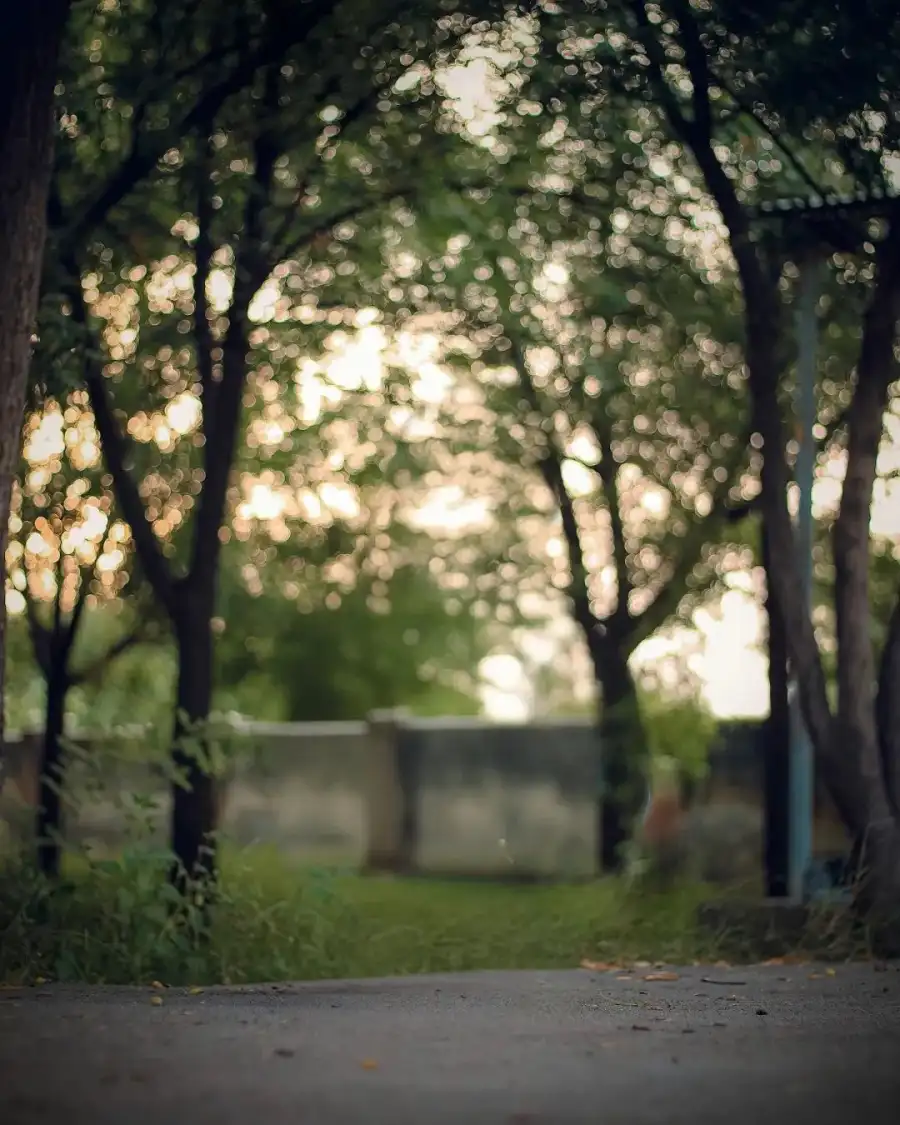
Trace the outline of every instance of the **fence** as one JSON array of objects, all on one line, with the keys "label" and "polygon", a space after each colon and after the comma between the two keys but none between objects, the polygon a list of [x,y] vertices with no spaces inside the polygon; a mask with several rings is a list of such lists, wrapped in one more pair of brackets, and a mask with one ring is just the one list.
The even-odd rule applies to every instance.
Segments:
[{"label": "fence", "polygon": [[[492,723],[479,719],[417,719],[387,711],[359,723],[243,724],[230,729],[227,773],[219,794],[222,835],[240,846],[264,843],[292,857],[350,864],[377,870],[493,875],[586,876],[595,870],[596,805],[602,749],[594,726],[587,720],[544,720],[524,724]],[[168,798],[163,769],[139,753],[139,735],[126,732],[83,741],[65,779],[70,802],[65,827],[67,843],[113,851],[127,840],[137,818],[160,843],[165,839]],[[742,806],[751,823],[761,824],[760,728],[755,723],[724,725],[710,755],[710,772],[694,798],[703,805]],[[6,747],[6,785],[0,793],[0,815],[15,838],[27,837],[37,796],[39,738],[11,739]],[[816,834],[829,847],[835,834],[835,819],[827,802],[819,800]]]}]

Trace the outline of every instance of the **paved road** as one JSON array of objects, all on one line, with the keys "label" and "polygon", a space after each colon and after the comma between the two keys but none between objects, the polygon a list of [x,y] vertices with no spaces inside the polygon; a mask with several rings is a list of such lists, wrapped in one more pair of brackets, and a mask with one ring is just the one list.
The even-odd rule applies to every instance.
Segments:
[{"label": "paved road", "polygon": [[833,970],[779,966],[748,969],[685,968],[676,980],[644,980],[652,970],[636,969],[625,978],[586,971],[496,973],[204,990],[94,989],[61,986],[0,992],[0,1119],[4,1124],[127,1125],[347,1125],[358,1122],[397,1125],[647,1125],[651,1123],[747,1125],[897,1123],[900,1113],[900,969],[840,966]]}]

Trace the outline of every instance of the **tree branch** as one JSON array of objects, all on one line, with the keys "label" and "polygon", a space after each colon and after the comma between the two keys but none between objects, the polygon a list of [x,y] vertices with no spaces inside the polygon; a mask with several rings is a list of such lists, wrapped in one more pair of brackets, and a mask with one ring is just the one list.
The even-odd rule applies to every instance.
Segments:
[{"label": "tree branch", "polygon": [[359,219],[394,199],[408,198],[412,193],[411,189],[397,190],[391,188],[362,203],[351,204],[333,213],[324,220],[305,230],[278,249],[286,233],[286,224],[283,224],[277,236],[280,241],[272,240],[273,256],[283,260],[290,258],[341,223]]},{"label": "tree branch", "polygon": [[693,135],[692,122],[685,115],[679,102],[665,76],[667,61],[664,50],[657,37],[654,27],[649,18],[644,0],[631,0],[629,6],[636,25],[637,37],[648,59],[652,86],[672,127],[684,140]]},{"label": "tree branch", "polygon": [[146,622],[140,622],[115,642],[99,657],[84,668],[72,673],[69,678],[72,686],[84,686],[99,679],[112,662],[131,648],[146,639]]},{"label": "tree branch", "polygon": [[768,123],[763,116],[756,112],[752,104],[746,101],[728,84],[716,75],[716,82],[727,94],[738,110],[758,125],[775,144],[798,176],[815,195],[822,197],[826,194],[797,155],[787,144],[775,128]]},{"label": "tree branch", "polygon": [[228,100],[251,83],[258,70],[276,63],[286,51],[309,38],[313,31],[332,15],[339,5],[338,0],[323,1],[290,7],[288,18],[280,20],[278,29],[270,28],[262,42],[254,47],[220,80],[208,86],[193,105],[168,129],[149,137],[133,132],[129,154],[93,199],[84,203],[79,214],[60,235],[60,253],[64,257],[80,247],[96,227],[156,166],[168,150],[195,132],[199,125],[214,119]]},{"label": "tree branch", "polygon": [[30,591],[26,580],[25,586],[22,592],[25,601],[26,617],[35,660],[45,681],[50,678],[52,665],[51,652],[51,632],[40,619],[36,605]]},{"label": "tree branch", "polygon": [[214,211],[212,202],[210,138],[208,134],[198,139],[203,151],[197,162],[196,200],[198,231],[194,246],[195,269],[193,283],[194,313],[193,317],[197,364],[204,412],[213,410],[214,367],[212,355],[214,344],[209,317],[209,306],[207,290],[214,250],[211,229]]},{"label": "tree branch", "polygon": [[689,0],[671,0],[671,7],[675,12],[681,33],[686,63],[692,83],[693,128],[696,132],[697,140],[709,144],[712,139],[712,116],[710,94],[710,73],[706,49],[703,44],[697,22]]},{"label": "tree branch", "polygon": [[838,646],[838,721],[845,733],[860,741],[861,771],[867,785],[867,811],[877,819],[883,798],[874,788],[880,767],[870,757],[878,751],[879,740],[867,685],[875,684],[876,676],[869,623],[869,583],[870,571],[869,526],[878,455],[894,369],[894,352],[900,308],[900,205],[896,206],[888,234],[877,249],[874,293],[865,314],[853,398],[848,411],[847,461],[839,512],[833,528],[833,550],[835,566],[835,604]]},{"label": "tree branch", "polygon": [[[594,651],[599,621],[592,611],[580,531],[571,496],[566,487],[562,471],[563,455],[551,433],[545,432],[546,450],[538,457],[538,468],[558,507],[570,565],[571,581],[569,592],[576,621],[582,628],[590,649]],[[513,361],[523,393],[530,408],[542,421],[546,421],[537,392],[529,372],[524,352],[517,336],[506,331],[511,343]]]},{"label": "tree branch", "polygon": [[735,445],[732,456],[727,460],[725,480],[716,483],[713,490],[710,512],[705,516],[693,515],[687,532],[679,541],[678,555],[672,562],[670,574],[653,599],[634,620],[633,640],[635,648],[659,629],[674,615],[687,590],[687,583],[700,561],[705,547],[714,541],[722,527],[732,518],[729,500],[730,493],[742,465],[749,442],[747,436]]},{"label": "tree branch", "polygon": [[616,606],[612,614],[608,615],[607,623],[625,625],[630,616],[630,597],[632,590],[632,583],[628,567],[628,555],[618,482],[618,465],[613,458],[611,435],[607,432],[594,428],[600,447],[601,459],[595,470],[601,483],[610,520],[610,526],[617,587]]},{"label": "tree branch", "polygon": [[[65,574],[64,555],[62,548],[62,538],[63,532],[61,529],[59,537],[58,552],[55,567],[55,587],[53,603],[51,634],[51,646],[54,663],[64,642],[64,631],[62,615],[62,597]],[[61,528],[65,527],[61,519]]]},{"label": "tree branch", "polygon": [[157,596],[170,614],[174,612],[175,592],[176,585],[161,547],[146,516],[146,510],[137,485],[127,463],[130,450],[130,439],[122,432],[114,415],[101,366],[94,356],[95,344],[88,321],[88,316],[79,274],[72,274],[70,293],[73,304],[73,318],[85,334],[84,381],[90,400],[105,462],[113,479],[115,495],[122,512],[130,527],[141,565]]},{"label": "tree branch", "polygon": [[80,581],[75,603],[65,630],[64,636],[61,641],[60,658],[63,667],[67,669],[69,659],[86,605],[90,586],[90,580],[96,572],[97,563],[104,552],[112,529],[112,517],[108,514],[107,522],[101,539],[97,549],[97,554],[93,565],[80,567]]},{"label": "tree branch", "polygon": [[195,587],[212,591],[219,546],[219,531],[224,518],[229,479],[235,454],[243,394],[247,373],[247,318],[250,304],[273,265],[267,248],[265,214],[270,203],[276,163],[279,153],[274,126],[279,97],[279,69],[273,64],[264,75],[259,129],[254,142],[254,168],[244,207],[243,227],[235,252],[235,279],[228,326],[223,343],[222,377],[217,387],[214,413],[202,416],[205,441],[203,448],[204,483],[193,528],[188,582]]}]

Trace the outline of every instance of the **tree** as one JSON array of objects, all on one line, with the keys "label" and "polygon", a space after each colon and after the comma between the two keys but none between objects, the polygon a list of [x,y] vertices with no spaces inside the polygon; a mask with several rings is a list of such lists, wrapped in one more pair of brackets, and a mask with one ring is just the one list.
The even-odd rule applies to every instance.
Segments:
[{"label": "tree", "polygon": [[[434,129],[432,147],[414,145],[441,106],[431,83],[396,84],[432,48],[435,12],[427,8],[410,21],[404,5],[260,5],[226,20],[206,9],[131,27],[118,11],[104,16],[85,51],[102,57],[102,91],[75,54],[63,108],[70,143],[62,148],[54,200],[59,255],[67,272],[58,283],[81,335],[83,375],[118,503],[130,526],[141,567],[173,626],[179,653],[173,757],[184,778],[173,787],[172,844],[180,871],[190,877],[214,874],[214,780],[187,742],[201,743],[213,692],[213,637],[218,569],[244,399],[263,383],[296,372],[297,344],[258,324],[290,321],[295,335],[303,322],[316,320],[316,299],[347,307],[346,292],[360,290],[356,262],[366,247],[379,250],[377,211],[429,181],[450,138]],[[136,438],[122,429],[117,412],[134,413],[136,394],[150,390],[145,419],[175,392],[200,405],[198,424],[191,428],[197,498],[180,559],[161,544],[158,526],[131,468]],[[469,21],[447,17],[442,26],[448,55]],[[154,60],[149,81],[135,83],[133,60],[138,50]],[[158,353],[138,372],[133,357],[152,340]],[[173,298],[155,296],[150,281],[169,285]],[[216,279],[225,286],[219,300],[210,288]],[[101,178],[101,186],[84,191],[84,181]],[[371,282],[383,301],[380,271]],[[97,92],[104,110],[97,121]]]},{"label": "tree", "polygon": [[[22,481],[10,526],[15,536],[8,551],[11,585],[23,601],[34,660],[44,683],[44,710],[35,837],[39,870],[51,879],[59,876],[66,753],[67,702],[72,689],[100,679],[110,664],[139,642],[149,639],[155,624],[151,605],[126,605],[121,594],[129,579],[127,528],[109,509],[111,496],[104,495],[97,470],[96,446],[89,439],[88,413],[70,403],[65,412],[52,402],[30,416],[25,429],[26,437]],[[83,625],[89,604],[99,599],[114,604],[120,620],[111,637],[84,649]]]},{"label": "tree", "polygon": [[[53,151],[53,96],[59,51],[72,0],[50,0],[43,4],[16,4],[4,17],[4,32],[0,46],[0,259],[4,264],[0,277],[0,491],[0,590],[5,587],[5,554],[12,488],[18,465],[32,338],[37,316],[41,270],[46,232],[46,206]],[[3,694],[5,663],[5,606],[0,603],[0,747],[3,741]]]},{"label": "tree", "polygon": [[558,514],[563,549],[553,583],[565,589],[592,662],[599,693],[604,783],[600,803],[600,865],[609,871],[621,868],[624,845],[645,797],[647,745],[630,659],[641,644],[679,614],[684,620],[738,559],[724,539],[730,507],[739,500],[749,462],[741,399],[740,322],[733,277],[723,257],[709,254],[702,217],[705,200],[697,179],[669,144],[658,141],[639,115],[606,115],[554,84],[541,114],[544,83],[524,81],[510,95],[510,117],[540,119],[535,139],[520,124],[500,133],[508,157],[491,197],[456,202],[457,237],[448,261],[438,259],[415,280],[424,283],[423,309],[443,304],[452,327],[455,376],[489,417],[495,456],[538,473]]},{"label": "tree", "polygon": [[[785,625],[790,657],[819,768],[863,861],[856,900],[887,945],[900,948],[900,601],[896,600],[878,661],[870,623],[870,515],[884,419],[896,373],[897,320],[900,313],[900,206],[885,189],[885,160],[897,151],[899,136],[897,42],[900,27],[895,12],[877,4],[864,13],[840,4],[812,11],[802,6],[693,6],[688,0],[652,5],[636,2],[604,5],[589,54],[623,93],[652,107],[662,128],[690,153],[720,214],[739,278],[744,306],[744,345],[754,424],[764,449],[759,503],[773,563],[767,577]],[[784,266],[805,247],[767,242],[756,229],[745,173],[748,163],[734,133],[748,119],[764,125],[793,177],[822,197],[828,188],[863,189],[869,213],[876,188],[882,200],[877,223],[856,222],[852,206],[837,222],[816,223],[801,238],[855,274],[865,292],[851,396],[846,409],[846,458],[839,510],[833,529],[837,682],[836,700],[829,700],[821,650],[801,592],[800,564],[788,504],[789,468],[782,397],[792,352],[785,316],[793,293]],[[813,146],[826,175],[815,177],[801,158]],[[755,164],[756,199],[772,185],[762,164]]]}]

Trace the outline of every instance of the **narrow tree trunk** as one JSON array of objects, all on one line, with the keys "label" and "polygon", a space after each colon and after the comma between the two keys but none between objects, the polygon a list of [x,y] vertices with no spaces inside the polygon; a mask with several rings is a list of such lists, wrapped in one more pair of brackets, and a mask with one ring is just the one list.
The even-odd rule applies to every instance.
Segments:
[{"label": "narrow tree trunk", "polygon": [[39,870],[50,879],[57,879],[60,873],[62,849],[60,836],[62,829],[62,803],[61,790],[65,763],[63,741],[65,726],[65,712],[69,683],[64,671],[48,678],[46,686],[45,722],[41,761],[38,808],[36,822],[37,857]]},{"label": "narrow tree trunk", "polygon": [[602,761],[602,791],[600,796],[599,861],[601,870],[612,873],[621,872],[625,863],[624,847],[633,837],[636,822],[647,796],[646,771],[648,748],[635,684],[626,660],[619,652],[606,650],[600,666],[602,699],[600,706],[599,727]]},{"label": "narrow tree trunk", "polygon": [[768,578],[773,563],[764,521],[760,531],[763,563],[767,577],[766,608],[768,623],[768,656],[769,716],[763,728],[764,830],[764,866],[767,894],[771,897],[787,897],[788,891],[789,841],[790,736],[790,716],[787,632]]},{"label": "narrow tree trunk", "polygon": [[[0,479],[0,592],[5,586],[5,558],[12,484],[18,467],[32,335],[37,314],[41,269],[46,232],[46,205],[53,150],[53,97],[59,48],[68,13],[69,0],[47,0],[43,3],[17,3],[4,8],[0,53]],[[3,739],[3,694],[5,638],[5,603],[0,596],[0,746]]]},{"label": "narrow tree trunk", "polygon": [[171,844],[176,862],[173,880],[183,888],[186,880],[213,880],[216,872],[215,831],[217,827],[215,781],[208,767],[209,744],[207,726],[211,707],[213,674],[212,613],[205,598],[199,605],[183,607],[175,624],[178,658],[176,713],[173,733],[172,762],[181,777],[172,784]]}]

